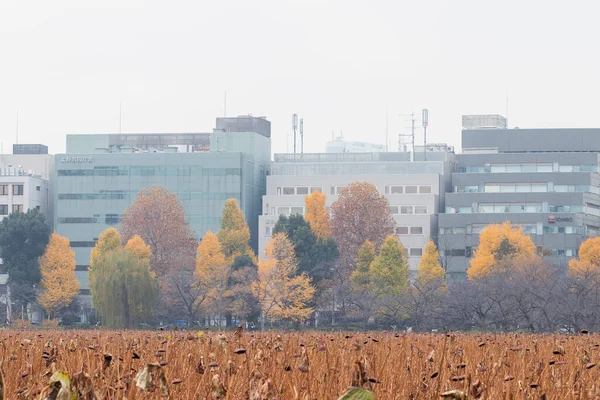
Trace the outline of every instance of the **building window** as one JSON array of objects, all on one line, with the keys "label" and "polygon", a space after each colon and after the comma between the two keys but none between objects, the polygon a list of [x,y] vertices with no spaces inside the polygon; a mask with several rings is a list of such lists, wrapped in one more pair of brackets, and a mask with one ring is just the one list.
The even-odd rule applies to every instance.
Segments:
[{"label": "building window", "polygon": [[322,187],[310,187],[310,191],[311,193],[316,192],[322,192]]},{"label": "building window", "polygon": [[0,195],[8,195],[9,193],[9,186],[7,185],[0,185]]},{"label": "building window", "polygon": [[409,229],[409,227],[403,226],[399,226],[401,227],[396,227],[396,234],[399,235],[408,235]]},{"label": "building window", "polygon": [[471,258],[472,256],[472,247],[470,246],[466,246],[465,251],[465,257]]},{"label": "building window", "polygon": [[414,207],[415,211],[415,214],[427,214],[427,206],[416,206]]},{"label": "building window", "polygon": [[422,255],[422,248],[410,248],[410,253],[409,253],[411,257],[421,257]]},{"label": "building window", "polygon": [[301,195],[307,195],[308,193],[309,188],[307,187],[297,187],[296,190],[296,194]]},{"label": "building window", "polygon": [[432,187],[429,185],[425,186],[419,186],[419,193],[432,193]]},{"label": "building window", "polygon": [[265,229],[265,236],[269,237],[272,236],[272,230],[273,228],[269,226],[268,225]]},{"label": "building window", "polygon": [[413,235],[419,235],[423,234],[423,227],[417,227],[415,226],[410,228],[410,234]]},{"label": "building window", "polygon": [[390,189],[390,193],[393,194],[402,194],[403,192],[403,186],[391,186]]},{"label": "building window", "polygon": [[72,248],[92,248],[95,246],[96,242],[94,241],[71,241],[70,244]]},{"label": "building window", "polygon": [[397,215],[399,210],[398,207],[399,206],[392,206],[388,207],[390,208],[390,213],[393,215]]},{"label": "building window", "polygon": [[105,217],[105,223],[108,225],[115,225],[119,223],[120,221],[119,214],[106,214]]},{"label": "building window", "polygon": [[14,204],[12,207],[12,212],[15,213],[22,213],[23,211],[23,205],[21,204]]},{"label": "building window", "polygon": [[41,191],[41,186],[36,186],[36,191]]},{"label": "building window", "polygon": [[65,217],[63,218],[58,218],[58,223],[67,224],[78,224],[85,223],[83,224],[95,223],[97,222],[96,218],[86,217]]},{"label": "building window", "polygon": [[401,206],[400,209],[400,213],[403,214],[413,214],[413,206]]},{"label": "building window", "polygon": [[294,195],[295,193],[295,188],[293,187],[283,187],[283,195]]},{"label": "building window", "polygon": [[0,205],[0,214],[1,216],[5,216],[8,215],[8,205],[4,204]]},{"label": "building window", "polygon": [[337,195],[341,194],[341,192],[347,187],[345,186],[339,186],[337,187],[336,188],[336,194],[339,194]]},{"label": "building window", "polygon": [[13,185],[13,195],[23,195],[23,186],[22,184],[20,185]]},{"label": "building window", "polygon": [[286,216],[290,214],[290,207],[278,207],[277,211],[278,215],[286,215]]},{"label": "building window", "polygon": [[304,208],[302,207],[291,207],[291,214],[304,215]]},{"label": "building window", "polygon": [[281,187],[277,187],[277,195],[281,195]]},{"label": "building window", "polygon": [[41,209],[40,205],[38,205],[34,208],[36,208],[36,210],[40,210]]},{"label": "building window", "polygon": [[417,186],[405,186],[405,193],[408,194],[416,194],[417,192]]}]

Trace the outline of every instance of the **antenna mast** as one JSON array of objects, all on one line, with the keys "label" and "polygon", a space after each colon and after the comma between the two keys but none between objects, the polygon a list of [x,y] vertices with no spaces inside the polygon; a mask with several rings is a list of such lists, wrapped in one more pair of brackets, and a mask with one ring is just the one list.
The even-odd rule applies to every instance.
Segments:
[{"label": "antenna mast", "polygon": [[293,139],[293,152],[295,155],[296,151],[296,144],[297,140],[296,137],[296,133],[298,125],[298,116],[297,114],[293,114],[292,119]]},{"label": "antenna mast", "polygon": [[399,134],[399,151],[402,151],[402,137],[407,137],[407,136],[411,137],[411,144],[413,156],[413,160],[414,162],[415,142],[415,123],[416,121],[414,112],[409,113],[411,114],[400,114],[400,116],[405,116],[403,117],[409,116],[411,119],[411,133],[409,134]]},{"label": "antenna mast", "polygon": [[303,118],[300,118],[299,123],[299,127],[301,143],[301,154],[303,154]]},{"label": "antenna mast", "polygon": [[423,109],[422,112],[422,124],[424,131],[424,161],[427,161],[427,143],[426,136],[428,124],[428,109]]}]

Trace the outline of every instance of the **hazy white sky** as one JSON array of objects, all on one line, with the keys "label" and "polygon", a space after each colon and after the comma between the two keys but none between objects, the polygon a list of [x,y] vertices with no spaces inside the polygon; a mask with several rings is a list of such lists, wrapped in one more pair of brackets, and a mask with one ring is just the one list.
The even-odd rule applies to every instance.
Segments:
[{"label": "hazy white sky", "polygon": [[[15,140],[17,108],[20,114],[20,142],[49,144],[52,154],[65,151],[65,134],[119,132],[119,103],[123,102],[123,132],[209,132],[214,126],[214,118],[223,114],[223,96],[227,89],[227,115],[247,114],[266,115],[272,123],[273,152],[285,152],[294,112],[305,118],[305,151],[324,151],[324,142],[340,129],[347,138],[385,143],[385,115],[388,110],[390,148],[397,148],[397,133],[408,133],[409,119],[397,115],[429,108],[428,140],[460,146],[461,115],[472,113],[505,113],[507,90],[509,97],[509,125],[524,127],[600,127],[597,97],[600,93],[599,2],[578,0],[426,0],[422,1],[384,0],[225,0],[153,1],[131,0],[0,0],[0,136],[7,154]],[[421,129],[416,140],[422,142]]]}]

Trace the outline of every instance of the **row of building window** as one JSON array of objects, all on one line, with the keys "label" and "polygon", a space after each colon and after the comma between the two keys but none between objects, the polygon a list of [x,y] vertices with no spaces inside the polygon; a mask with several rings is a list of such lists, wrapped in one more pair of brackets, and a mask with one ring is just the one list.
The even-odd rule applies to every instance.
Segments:
[{"label": "row of building window", "polygon": [[[536,224],[513,224],[513,227],[518,227],[522,229],[524,234],[534,235],[550,233],[573,234],[583,234],[583,228],[579,226],[545,226],[541,227]],[[472,224],[465,227],[445,227],[439,228],[439,234],[479,234],[489,225],[485,224]]]},{"label": "row of building window", "polygon": [[[58,200],[120,200],[129,199],[130,195],[134,198],[138,193],[134,191],[130,192],[120,191],[107,191],[99,193],[66,193],[58,194]],[[240,192],[199,192],[179,191],[177,194],[179,200],[189,200],[193,199],[202,200],[225,200],[231,198],[236,198],[239,202]]]},{"label": "row of building window", "polygon": [[60,224],[86,224],[99,223],[103,222],[108,225],[116,225],[120,222],[120,218],[119,214],[106,214],[105,218],[93,217],[66,217],[58,218],[57,222]]},{"label": "row of building window", "polygon": [[478,185],[468,185],[461,187],[456,187],[454,192],[463,193],[532,193],[555,192],[579,192],[600,194],[600,188],[589,185],[556,185],[550,181],[545,183],[489,183]]},{"label": "row of building window", "polygon": [[[573,257],[577,256],[577,249],[572,248],[562,249],[552,249],[544,248],[541,246],[537,246],[536,249],[537,254],[543,256],[560,256]],[[447,249],[440,252],[442,256],[451,257],[463,257],[470,258],[474,256],[476,248],[469,246],[465,247],[467,248],[451,249]]]},{"label": "row of building window", "polygon": [[323,191],[321,186],[286,186],[282,187],[277,187],[277,195],[307,195],[314,192],[321,192]]},{"label": "row of building window", "polygon": [[[9,214],[9,206],[5,204],[1,204],[3,205],[0,205],[0,216],[5,216]],[[24,206],[21,204],[13,204],[12,207],[12,213],[20,212],[24,212]],[[39,209],[39,205],[37,208]]]},{"label": "row of building window", "polygon": [[487,164],[483,166],[475,166],[459,167],[459,172],[464,173],[518,173],[523,172],[527,173],[538,172],[600,172],[600,167],[597,165],[561,165],[557,163],[526,163],[522,164]]},{"label": "row of building window", "polygon": [[584,212],[584,211],[589,212],[590,206],[576,205],[544,205],[540,203],[476,203],[471,206],[447,206],[445,210],[446,213],[501,213],[531,213],[554,212],[569,212],[573,213]]},{"label": "row of building window", "polygon": [[190,166],[186,167],[178,166],[168,166],[164,167],[154,166],[134,166],[126,167],[108,166],[106,167],[96,167],[93,169],[61,169],[57,170],[57,177],[72,176],[237,176],[241,175],[241,168],[204,168],[201,166]]},{"label": "row of building window", "polygon": [[432,185],[419,185],[421,186],[413,185],[395,185],[393,186],[385,186],[385,194],[428,194],[432,193]]},{"label": "row of building window", "polygon": [[422,235],[423,233],[423,227],[421,226],[399,226],[395,228],[396,235]]},{"label": "row of building window", "polygon": [[[3,195],[9,195],[9,186],[12,186],[12,191],[13,195],[23,195],[24,191],[24,185],[22,184],[12,184],[14,185],[2,184],[4,185],[0,185],[0,196]],[[39,186],[35,188],[38,190],[40,189],[37,189]]]},{"label": "row of building window", "polygon": [[392,215],[397,215],[418,214],[427,214],[428,207],[424,205],[404,205],[402,206],[390,206],[390,211]]}]

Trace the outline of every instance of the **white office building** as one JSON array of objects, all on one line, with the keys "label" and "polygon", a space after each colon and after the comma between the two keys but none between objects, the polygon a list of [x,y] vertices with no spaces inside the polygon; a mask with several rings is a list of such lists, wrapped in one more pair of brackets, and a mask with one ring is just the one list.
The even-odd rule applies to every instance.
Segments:
[{"label": "white office building", "polygon": [[259,220],[259,253],[264,256],[264,250],[280,215],[305,214],[305,196],[313,191],[320,191],[327,194],[327,208],[337,200],[342,189],[353,182],[365,181],[375,185],[381,194],[386,196],[396,223],[396,234],[409,253],[411,270],[416,270],[425,246],[432,236],[438,234],[437,213],[444,210],[444,193],[451,190],[450,175],[456,168],[454,152],[437,152],[428,156],[427,161],[420,161],[424,155],[395,152],[374,153],[308,154],[276,154],[271,169],[271,175],[267,177],[266,194],[263,198],[263,210]]},{"label": "white office building", "polygon": [[386,145],[367,142],[357,141],[347,141],[342,137],[338,137],[333,140],[326,142],[326,153],[354,153],[377,152],[383,152],[387,151]]}]

